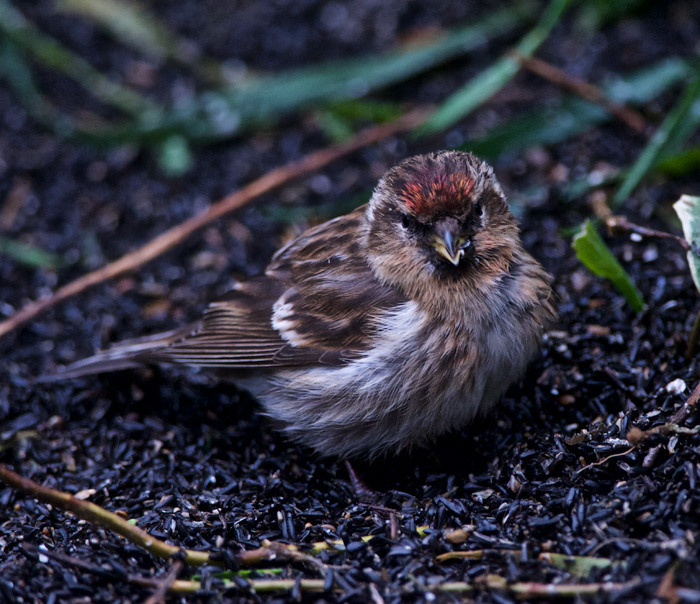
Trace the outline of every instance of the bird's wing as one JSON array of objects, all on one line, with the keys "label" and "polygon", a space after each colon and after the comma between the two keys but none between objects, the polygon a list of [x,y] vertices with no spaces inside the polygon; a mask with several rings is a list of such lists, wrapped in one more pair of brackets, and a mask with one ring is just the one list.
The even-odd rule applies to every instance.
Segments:
[{"label": "bird's wing", "polygon": [[245,369],[290,366],[337,365],[361,354],[368,346],[377,315],[404,301],[400,293],[379,282],[364,259],[364,207],[352,213],[310,230],[288,244],[275,254],[265,275],[242,282],[224,298],[210,305],[199,323],[187,329],[133,341],[106,350],[66,368],[58,377],[71,377],[153,363],[178,363],[206,367]]},{"label": "bird's wing", "polygon": [[366,260],[367,223],[365,217],[366,206],[362,206],[353,212],[312,229],[301,235],[275,254],[266,272],[267,277],[283,280],[288,286],[275,304],[272,323],[287,341],[299,348],[308,347],[326,350],[340,350],[363,351],[369,344],[369,337],[374,331],[378,315],[406,301],[401,292],[376,279]]}]

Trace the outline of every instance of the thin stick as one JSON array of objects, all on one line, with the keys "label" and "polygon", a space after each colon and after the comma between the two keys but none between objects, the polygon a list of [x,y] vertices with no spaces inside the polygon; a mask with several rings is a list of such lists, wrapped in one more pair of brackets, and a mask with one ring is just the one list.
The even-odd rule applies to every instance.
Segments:
[{"label": "thin stick", "polygon": [[330,163],[363,147],[400,132],[413,129],[425,120],[427,113],[423,108],[408,113],[391,123],[375,126],[361,131],[347,142],[322,149],[273,170],[215,203],[211,207],[163,233],[141,247],[104,266],[81,277],[63,286],[46,298],[31,302],[0,324],[0,338],[30,321],[40,313],[96,285],[135,270],[181,243],[194,233],[224,215],[239,209],[252,200],[294,179],[317,170]]},{"label": "thin stick", "polygon": [[[432,591],[461,594],[474,592],[478,589],[488,589],[510,593],[522,599],[537,598],[565,598],[591,596],[604,593],[612,593],[633,587],[639,584],[638,580],[633,580],[627,583],[616,583],[608,582],[581,584],[552,584],[529,582],[521,582],[509,583],[505,577],[493,574],[486,574],[474,578],[473,582],[455,581],[448,581],[435,586]],[[255,593],[289,592],[297,586],[297,581],[293,579],[247,579],[246,584]],[[40,553],[90,572],[104,574],[102,570],[77,559],[55,552],[41,550]],[[201,588],[201,582],[193,580],[174,580],[169,587],[169,593],[197,593]],[[318,579],[300,579],[298,586],[302,592],[316,593],[325,591],[325,581]],[[161,583],[157,578],[129,575],[125,578],[129,583],[149,589],[158,588]],[[232,589],[241,591],[241,586],[237,583],[225,580],[223,590]],[[343,591],[336,586],[333,591]]]},{"label": "thin stick", "polygon": [[184,566],[184,563],[180,560],[176,560],[166,575],[161,579],[157,579],[157,587],[152,595],[148,597],[144,604],[164,604],[166,597]]},{"label": "thin stick", "polygon": [[693,411],[700,397],[700,381],[695,387],[683,406],[671,417],[670,423],[679,424],[687,418]]},{"label": "thin stick", "polygon": [[574,472],[574,476],[578,476],[578,475],[586,470],[590,469],[594,467],[602,465],[606,463],[611,459],[627,455],[635,450],[636,445],[634,445],[625,451],[612,454],[598,461],[594,462],[582,467]]},{"label": "thin stick", "polygon": [[[493,574],[485,574],[474,578],[473,582],[455,581],[447,581],[434,587],[433,591],[448,593],[470,593],[482,588],[508,592],[522,599],[531,598],[553,598],[574,597],[610,593],[630,588],[638,584],[637,579],[626,583],[613,583],[609,582],[582,584],[550,584],[530,582],[509,583],[505,577]],[[264,593],[290,591],[297,587],[297,579],[249,579],[244,582],[253,592]],[[48,550],[39,550],[39,553],[98,575],[107,575],[109,571],[61,553]],[[192,580],[173,580],[168,587],[168,593],[197,593],[201,588],[201,582]],[[134,575],[128,575],[124,578],[132,584],[149,589],[158,589],[164,582],[154,578]],[[325,581],[318,579],[300,579],[298,586],[302,592],[323,592],[326,588]],[[223,590],[231,589],[242,590],[240,584],[225,580]],[[37,552],[36,546],[25,544],[24,548]],[[336,586],[333,591],[343,591]],[[495,551],[503,554],[503,549]],[[519,550],[512,552],[517,554]]]},{"label": "thin stick", "polygon": [[[223,562],[211,558],[210,553],[205,551],[185,550],[157,539],[142,529],[123,518],[91,502],[78,499],[69,494],[36,483],[15,473],[0,463],[0,480],[19,491],[29,495],[45,503],[49,503],[80,518],[109,529],[148,551],[154,556],[167,559],[184,554],[184,562],[189,565],[200,566],[207,564],[223,566]],[[266,541],[262,547],[252,550],[242,551],[237,554],[239,565],[250,566],[274,559],[290,559],[308,562],[294,546]]]},{"label": "thin stick", "polygon": [[68,555],[58,551],[47,549],[43,549],[32,543],[24,541],[21,546],[24,550],[38,556],[44,556],[76,567],[84,571],[98,576],[112,578],[123,577],[123,574],[112,568],[105,568]]},{"label": "thin stick", "polygon": [[[487,575],[474,578],[474,584],[461,581],[449,581],[435,586],[430,590],[435,592],[460,594],[471,593],[481,588],[489,589],[509,593],[521,599],[542,598],[550,599],[583,597],[616,592],[637,586],[640,582],[636,580],[625,583],[606,582],[582,584],[558,584],[527,582],[508,583],[506,578],[498,575]],[[254,593],[269,593],[290,591],[296,587],[296,579],[250,579],[246,581]],[[171,588],[171,593],[196,593],[201,587],[201,583],[197,581],[176,580]],[[301,579],[299,587],[302,592],[318,593],[324,591],[324,581],[319,579]],[[154,587],[153,578],[139,577],[128,577],[131,583],[145,587]],[[226,583],[224,589],[241,589],[235,583]],[[333,591],[342,591],[335,587]]]},{"label": "thin stick", "polygon": [[540,59],[522,55],[514,52],[515,57],[520,63],[522,67],[562,88],[568,90],[581,97],[602,107],[609,113],[621,120],[629,127],[639,133],[644,134],[649,126],[645,118],[638,112],[630,108],[611,101],[600,87],[575,77],[556,67]]},{"label": "thin stick", "polygon": [[667,434],[680,431],[679,426],[694,410],[700,398],[700,383],[699,381],[686,401],[671,417],[667,423],[654,427],[644,431],[636,427],[631,428],[626,435],[626,439],[635,446],[652,435],[657,433],[662,434]]},{"label": "thin stick", "polygon": [[519,550],[501,550],[491,549],[487,550],[480,549],[476,550],[453,551],[440,554],[435,557],[435,561],[438,563],[442,563],[451,560],[460,559],[481,560],[486,554],[511,555],[518,555],[522,552]]},{"label": "thin stick", "polygon": [[[246,582],[251,590],[256,593],[271,593],[292,591],[296,586],[297,581],[293,579],[247,579]],[[201,590],[201,582],[193,580],[175,580],[171,586],[170,593],[192,594]],[[325,581],[320,579],[300,579],[299,586],[301,592],[319,593],[325,590]],[[153,578],[148,577],[129,576],[129,582],[143,587],[151,588],[155,586]],[[239,592],[242,588],[235,582],[225,581],[223,590],[233,589]],[[340,591],[337,587],[333,591]]]},{"label": "thin stick", "polygon": [[686,251],[690,250],[690,245],[684,238],[665,231],[647,228],[630,222],[626,217],[619,215],[613,215],[605,218],[605,225],[612,231],[628,231],[646,237],[668,239],[676,242]]}]

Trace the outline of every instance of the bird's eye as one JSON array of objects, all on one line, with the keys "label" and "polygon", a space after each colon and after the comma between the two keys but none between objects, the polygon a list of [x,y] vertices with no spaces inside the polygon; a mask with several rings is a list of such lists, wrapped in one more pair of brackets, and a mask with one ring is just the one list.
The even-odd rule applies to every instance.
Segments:
[{"label": "bird's eye", "polygon": [[483,209],[481,200],[479,200],[474,204],[473,209],[473,213],[477,216],[481,216],[483,213]]},{"label": "bird's eye", "polygon": [[426,224],[418,220],[415,216],[405,213],[401,213],[401,221],[403,228],[411,234],[418,236],[426,233],[429,229],[429,225]]}]

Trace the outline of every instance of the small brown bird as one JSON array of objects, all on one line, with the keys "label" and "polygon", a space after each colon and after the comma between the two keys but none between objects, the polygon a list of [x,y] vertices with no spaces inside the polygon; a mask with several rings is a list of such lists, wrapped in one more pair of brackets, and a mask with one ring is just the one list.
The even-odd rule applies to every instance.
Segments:
[{"label": "small brown bird", "polygon": [[548,273],[522,248],[518,227],[490,166],[468,153],[445,151],[409,158],[386,172],[367,205],[307,231],[275,253],[264,275],[239,283],[227,297],[210,305],[199,322],[186,328],[124,343],[73,364],[55,377],[72,377],[157,363],[175,363],[212,368],[254,393],[270,416],[290,438],[309,446],[322,455],[369,456],[423,444],[470,421],[477,413],[490,409],[538,351],[544,331],[556,319]]}]

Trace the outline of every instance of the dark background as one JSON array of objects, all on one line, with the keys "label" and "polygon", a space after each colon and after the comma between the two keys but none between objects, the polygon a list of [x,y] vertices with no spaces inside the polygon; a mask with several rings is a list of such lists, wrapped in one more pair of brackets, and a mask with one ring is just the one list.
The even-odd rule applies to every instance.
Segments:
[{"label": "dark background", "polygon": [[[370,582],[387,601],[424,601],[434,585],[496,573],[510,580],[554,583],[637,582],[634,587],[592,599],[649,602],[669,572],[686,602],[700,597],[697,572],[699,435],[656,435],[634,448],[624,439],[632,425],[645,429],[664,422],[690,393],[671,395],[664,386],[680,378],[692,389],[698,379],[697,363],[683,356],[699,301],[681,248],[671,241],[606,238],[647,299],[648,308],[636,316],[615,289],[582,268],[570,247],[570,230],[592,214],[589,195],[567,200],[560,193],[561,185],[601,169],[630,166],[649,139],[614,120],[561,143],[500,154],[492,163],[521,220],[525,245],[554,275],[562,318],[522,382],[513,386],[496,413],[424,450],[355,465],[359,473],[394,513],[399,533],[392,532],[390,513],[359,502],[341,460],[325,460],[284,440],[260,415],[249,396],[202,373],[171,369],[125,373],[51,385],[32,384],[32,379],[114,341],[170,328],[197,317],[207,302],[225,293],[236,277],[259,274],[280,242],[308,226],[366,201],[379,175],[407,155],[459,145],[524,111],[555,106],[565,93],[533,75],[521,72],[492,99],[448,131],[428,137],[395,136],[351,155],[214,224],[133,274],[97,287],[58,306],[0,341],[0,461],[33,480],[72,493],[94,488],[90,500],[113,511],[122,510],[153,535],[195,549],[254,547],[264,538],[306,543],[341,537],[349,551],[328,556],[349,601],[368,602]],[[5,316],[87,271],[119,257],[267,171],[330,143],[323,107],[295,114],[232,138],[192,146],[190,169],[177,177],[167,173],[152,146],[87,144],[62,138],[35,119],[10,88],[0,85],[0,235],[55,254],[61,267],[32,267],[20,256],[0,255],[0,315]],[[146,5],[173,31],[234,73],[280,72],[291,67],[381,51],[474,20],[494,7],[471,2],[150,2]],[[24,550],[26,542],[136,574],[158,574],[169,566],[118,537],[0,486],[0,597],[12,601],[136,601],[149,593],[124,581],[89,574]],[[698,51],[699,2],[639,3],[607,19],[590,2],[569,10],[536,56],[592,83],[638,69],[666,57],[691,57]],[[170,105],[210,85],[171,61],[156,61],[109,35],[88,18],[55,12],[52,2],[17,3],[27,19],[107,75],[129,85],[156,103]],[[528,28],[523,27],[487,46],[370,97],[403,109],[438,103],[510,48]],[[669,218],[671,204],[682,193],[698,193],[700,178],[692,172],[679,177],[649,177],[619,211],[634,221],[679,233]],[[62,111],[88,119],[119,117],[73,81],[38,63],[30,63],[41,91]],[[537,559],[542,551],[601,557],[615,563],[582,578]],[[495,552],[478,561],[435,562],[435,555],[454,549],[521,549],[518,556]],[[678,85],[639,109],[651,124],[659,124],[678,98]],[[443,530],[474,524],[474,534],[463,544],[450,543]],[[513,593],[483,591],[474,596],[481,601],[511,601]],[[314,576],[311,570],[277,563],[287,577]],[[231,591],[225,601],[254,601],[256,597]],[[266,601],[290,599],[283,594],[259,596]],[[423,524],[431,528],[426,537],[415,532]],[[334,602],[341,595],[312,596]],[[361,536],[379,535],[363,546]]]}]

